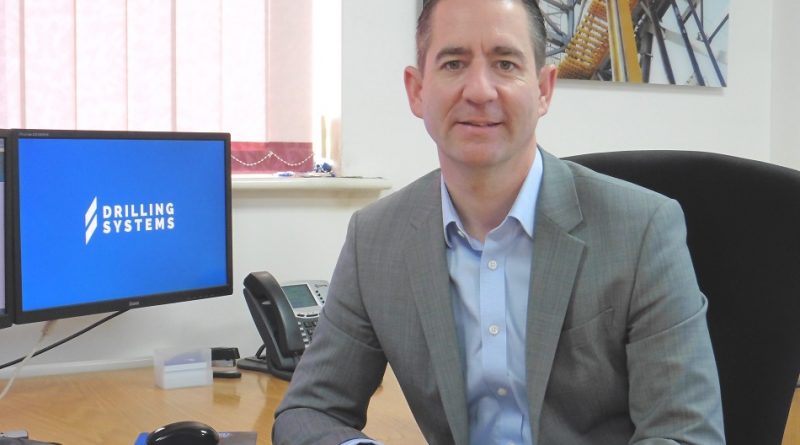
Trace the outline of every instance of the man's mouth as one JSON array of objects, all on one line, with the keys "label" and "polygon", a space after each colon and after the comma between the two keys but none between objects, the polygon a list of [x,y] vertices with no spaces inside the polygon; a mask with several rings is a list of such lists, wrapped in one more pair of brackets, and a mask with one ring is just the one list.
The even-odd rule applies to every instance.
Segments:
[{"label": "man's mouth", "polygon": [[486,128],[496,127],[496,126],[500,125],[500,122],[492,122],[470,121],[460,121],[459,124],[473,127]]}]

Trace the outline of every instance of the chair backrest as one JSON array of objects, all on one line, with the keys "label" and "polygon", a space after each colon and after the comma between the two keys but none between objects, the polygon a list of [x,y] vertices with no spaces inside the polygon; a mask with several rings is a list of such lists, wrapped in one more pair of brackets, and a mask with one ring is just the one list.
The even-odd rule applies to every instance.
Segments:
[{"label": "chair backrest", "polygon": [[633,151],[587,154],[564,158],[599,172],[640,185],[675,199],[681,204],[686,217],[689,247],[700,287],[709,300],[708,323],[719,372],[727,441],[729,445],[780,445],[800,368],[800,172],[771,164],[712,153],[676,151]]}]

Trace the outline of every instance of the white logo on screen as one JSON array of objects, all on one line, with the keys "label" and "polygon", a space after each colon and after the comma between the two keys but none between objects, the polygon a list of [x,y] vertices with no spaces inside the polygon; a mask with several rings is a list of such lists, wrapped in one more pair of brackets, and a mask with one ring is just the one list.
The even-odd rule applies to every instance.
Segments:
[{"label": "white logo on screen", "polygon": [[[112,235],[171,230],[175,229],[175,205],[171,202],[152,202],[132,204],[98,204],[98,198],[95,196],[85,214],[85,242],[87,246],[100,226],[102,235]],[[99,217],[102,221],[98,223]]]},{"label": "white logo on screen", "polygon": [[97,227],[97,197],[95,197],[89,207],[85,214],[85,242],[88,246],[88,244],[95,232]]}]

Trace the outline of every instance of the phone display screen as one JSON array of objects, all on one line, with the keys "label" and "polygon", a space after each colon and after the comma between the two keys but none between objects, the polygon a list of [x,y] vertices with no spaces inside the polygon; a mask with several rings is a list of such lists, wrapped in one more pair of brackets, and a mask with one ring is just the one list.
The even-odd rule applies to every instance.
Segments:
[{"label": "phone display screen", "polygon": [[302,285],[293,285],[283,286],[282,288],[288,299],[292,307],[296,309],[299,308],[317,306],[318,304],[307,285],[300,284]]}]

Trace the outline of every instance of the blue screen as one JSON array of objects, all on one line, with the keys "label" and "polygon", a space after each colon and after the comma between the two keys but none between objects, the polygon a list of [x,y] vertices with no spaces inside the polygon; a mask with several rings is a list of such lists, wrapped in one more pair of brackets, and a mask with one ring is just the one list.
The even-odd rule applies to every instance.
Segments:
[{"label": "blue screen", "polygon": [[226,285],[228,277],[226,150],[224,140],[78,139],[20,138],[18,143],[19,244],[21,311],[31,311]]}]

